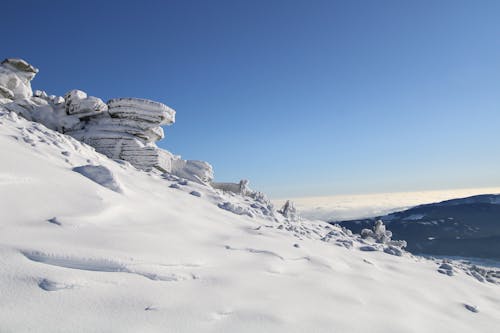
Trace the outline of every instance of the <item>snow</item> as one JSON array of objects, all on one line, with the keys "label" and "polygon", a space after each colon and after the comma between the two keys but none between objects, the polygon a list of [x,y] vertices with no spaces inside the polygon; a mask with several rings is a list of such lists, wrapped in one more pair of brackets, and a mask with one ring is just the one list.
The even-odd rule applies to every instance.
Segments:
[{"label": "snow", "polygon": [[425,214],[413,214],[411,215],[406,217],[402,220],[406,220],[413,221],[420,220],[426,216]]},{"label": "snow", "polygon": [[264,194],[250,189],[246,180],[239,183],[212,183],[213,171],[209,163],[202,161],[187,161],[155,146],[154,141],[164,136],[161,126],[175,122],[175,111],[161,103],[137,98],[117,98],[106,103],[79,90],[70,91],[64,98],[37,91],[32,95],[30,82],[38,70],[21,59],[7,59],[0,67],[0,260],[0,330],[7,332],[330,332],[463,332],[494,331],[500,326],[500,271],[463,262],[415,257],[390,240],[390,231],[379,225],[362,237],[342,227],[300,217],[291,200],[278,212]]},{"label": "snow", "polygon": [[116,178],[111,171],[107,168],[103,166],[97,165],[83,165],[85,166],[80,166],[73,168],[73,171],[77,172],[95,182],[111,190],[119,193],[123,192],[122,188]]},{"label": "snow", "polygon": [[[14,112],[0,111],[0,148],[2,152],[0,167],[0,319],[2,331],[17,332],[333,332],[494,332],[500,326],[500,286],[489,281],[480,282],[453,263],[453,276],[438,273],[435,261],[413,256],[405,252],[400,256],[386,254],[379,249],[383,244],[369,243],[339,227],[305,219],[291,221],[279,214],[264,213],[267,204],[261,195],[244,196],[215,189],[209,186],[170,175],[139,171],[129,164],[115,162],[75,139],[19,117]],[[121,194],[102,186],[103,181],[91,181],[72,169],[85,165],[101,166],[126,190]],[[253,217],[246,214],[238,215],[217,206],[226,202],[251,212]],[[375,251],[360,251],[363,246],[375,247]],[[341,244],[351,242],[350,248]]]}]

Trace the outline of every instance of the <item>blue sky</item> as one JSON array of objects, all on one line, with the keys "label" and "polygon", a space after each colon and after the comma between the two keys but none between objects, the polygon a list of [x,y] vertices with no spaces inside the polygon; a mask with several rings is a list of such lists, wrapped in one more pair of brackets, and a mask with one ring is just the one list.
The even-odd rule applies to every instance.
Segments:
[{"label": "blue sky", "polygon": [[34,88],[61,95],[75,87],[103,99],[125,96],[142,97],[161,101],[177,110],[177,123],[166,129],[166,138],[158,145],[186,158],[206,160],[213,164],[217,180],[230,181],[249,178],[253,187],[276,197],[424,190],[493,186],[500,184],[500,1],[447,0],[435,1],[292,1],[235,1],[23,1],[22,5],[11,1],[3,3],[0,27],[4,37],[1,49],[3,57],[22,57],[41,69],[33,84]]}]

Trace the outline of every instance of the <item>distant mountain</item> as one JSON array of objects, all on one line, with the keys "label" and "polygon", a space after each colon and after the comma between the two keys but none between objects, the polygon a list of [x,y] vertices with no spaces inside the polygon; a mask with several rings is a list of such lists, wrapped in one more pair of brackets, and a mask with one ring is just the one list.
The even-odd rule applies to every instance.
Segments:
[{"label": "distant mountain", "polygon": [[421,205],[407,210],[392,213],[387,215],[364,219],[344,221],[335,221],[330,223],[338,223],[358,234],[362,229],[371,227],[377,219],[381,219],[393,233],[393,239],[407,240],[408,245],[407,250],[414,253],[436,255],[474,257],[500,260],[500,195],[489,194],[449,200],[437,203]]}]

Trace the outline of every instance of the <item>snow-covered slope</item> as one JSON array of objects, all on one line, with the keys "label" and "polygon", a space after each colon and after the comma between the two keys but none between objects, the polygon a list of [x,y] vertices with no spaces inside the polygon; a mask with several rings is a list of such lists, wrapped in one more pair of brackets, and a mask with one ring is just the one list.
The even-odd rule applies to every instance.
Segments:
[{"label": "snow-covered slope", "polygon": [[0,319],[0,332],[385,332],[495,332],[500,326],[500,288],[496,283],[480,282],[454,266],[439,268],[454,271],[452,275],[437,273],[439,263],[409,255],[395,256],[379,251],[361,251],[361,249],[383,249],[383,244],[371,244],[339,228],[322,222],[303,220],[295,221],[269,211],[262,199],[224,193],[207,185],[183,180],[171,175],[139,171],[127,163],[114,161],[72,138],[21,118],[0,108]]}]

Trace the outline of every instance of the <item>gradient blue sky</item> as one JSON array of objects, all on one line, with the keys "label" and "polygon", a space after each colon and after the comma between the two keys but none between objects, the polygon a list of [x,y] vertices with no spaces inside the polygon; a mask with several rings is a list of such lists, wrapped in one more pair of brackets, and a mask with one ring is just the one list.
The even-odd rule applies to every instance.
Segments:
[{"label": "gradient blue sky", "polygon": [[166,129],[166,139],[158,144],[185,158],[206,160],[213,164],[217,180],[228,181],[249,178],[253,187],[276,197],[424,190],[492,186],[500,186],[500,1],[449,0],[431,1],[305,1],[235,1],[144,1],[4,1],[1,7],[2,57],[23,57],[41,70],[33,83],[34,88],[60,95],[75,87],[104,99],[123,96],[145,97],[163,102],[177,110],[177,123]]}]

